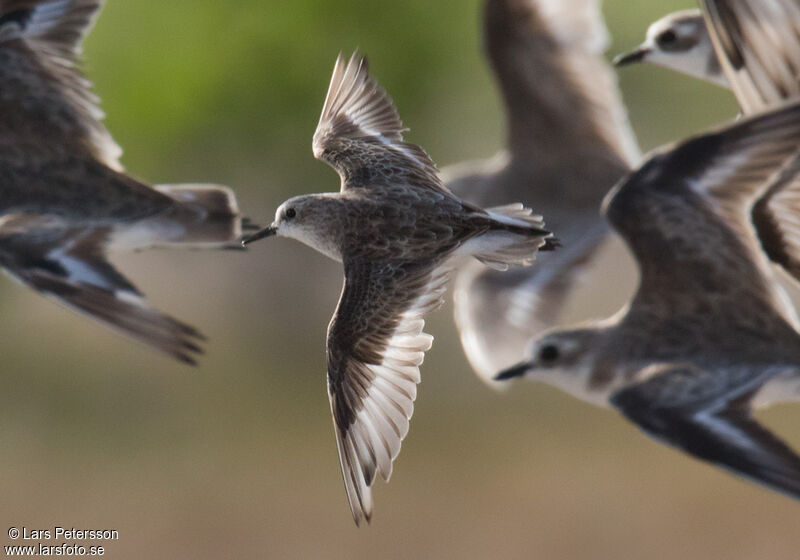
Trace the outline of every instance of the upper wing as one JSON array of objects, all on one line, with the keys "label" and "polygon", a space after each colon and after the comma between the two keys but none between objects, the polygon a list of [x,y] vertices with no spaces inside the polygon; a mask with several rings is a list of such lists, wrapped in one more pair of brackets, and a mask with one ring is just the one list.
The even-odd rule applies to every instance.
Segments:
[{"label": "upper wing", "polygon": [[87,229],[52,227],[38,217],[18,215],[5,219],[0,230],[0,265],[12,276],[40,293],[53,297],[62,303],[182,362],[195,365],[195,357],[203,351],[198,345],[204,338],[196,329],[148,307],[141,293],[107,261],[103,251],[108,235],[107,229]]},{"label": "upper wing", "polygon": [[345,281],[342,296],[328,332],[328,388],[334,421],[341,466],[351,510],[357,525],[364,517],[369,521],[372,511],[371,487],[377,471],[387,482],[392,472],[392,462],[399,452],[402,439],[406,436],[416,394],[416,385],[420,380],[419,367],[432,342],[432,337],[422,332],[424,324],[423,315],[440,305],[447,280],[447,269],[408,263],[345,261]]},{"label": "upper wing", "polygon": [[[487,52],[504,97],[509,131],[509,148],[520,157],[534,157],[563,158],[562,165],[575,163],[575,152],[580,153],[583,159],[595,157],[616,161],[623,170],[639,161],[640,153],[621,98],[616,76],[603,55],[608,43],[608,32],[604,25],[598,0],[486,0],[484,16],[484,29]],[[533,162],[545,166],[547,162]]]},{"label": "upper wing", "polygon": [[[7,54],[3,59],[4,69],[2,73],[4,79],[11,74],[14,80],[26,79],[26,74],[37,75],[56,87],[42,90],[38,103],[48,106],[41,110],[64,111],[76,115],[83,133],[87,135],[89,144],[95,156],[114,169],[122,170],[119,160],[122,151],[102,124],[104,114],[99,107],[99,99],[91,88],[91,82],[84,77],[77,67],[77,60],[81,50],[81,40],[89,30],[105,0],[0,0],[0,48],[6,49]],[[76,137],[74,142],[80,142],[81,138]]]},{"label": "upper wing", "polygon": [[402,133],[405,129],[389,96],[369,74],[367,60],[354,53],[347,63],[340,54],[337,59],[319,123],[313,138],[313,153],[316,158],[326,162],[336,170],[342,179],[342,189],[392,183],[405,183],[412,187],[428,188],[446,192],[438,177],[436,166],[424,150],[418,146],[403,142]]},{"label": "upper wing", "polygon": [[518,201],[534,207],[546,217],[549,229],[555,232],[563,247],[543,256],[534,268],[503,273],[469,267],[459,270],[454,295],[456,320],[465,353],[476,372],[487,382],[498,371],[522,360],[531,337],[554,323],[582,270],[580,263],[588,259],[609,230],[598,211],[603,195],[627,173],[640,156],[621,98],[616,76],[603,55],[609,41],[598,0],[485,0],[484,31],[488,58],[502,93],[507,119],[508,151],[486,162],[460,164],[442,170],[447,184],[456,194],[483,207]]},{"label": "upper wing", "polygon": [[794,0],[768,0],[757,2],[745,0],[700,0],[712,41],[723,68],[744,114],[750,114],[761,111],[782,101],[800,95],[800,5]]},{"label": "upper wing", "polygon": [[[745,2],[741,0],[703,0],[703,6],[707,25],[736,95],[745,114],[762,111],[783,101],[800,95],[800,5],[794,0],[773,0],[761,2]],[[779,264],[797,279],[800,279],[800,191],[800,155],[776,177],[753,208],[752,217],[761,244],[770,259]]]},{"label": "upper wing", "polygon": [[724,387],[728,372],[706,372],[690,368],[666,366],[652,378],[618,392],[611,399],[612,404],[647,433],[669,445],[675,446],[698,458],[729,469],[740,475],[800,499],[800,457],[783,442],[753,419],[746,404],[750,393],[765,381],[757,376],[744,383],[735,383],[728,387]]},{"label": "upper wing", "polygon": [[[641,270],[641,285],[633,305],[672,306],[697,303],[697,294],[713,294],[713,302],[723,309],[733,310],[746,300],[755,301],[757,309],[770,310],[782,307],[784,299],[770,275],[769,268],[753,234],[750,214],[752,206],[770,179],[795,153],[800,142],[800,104],[785,107],[759,117],[742,120],[726,129],[689,140],[668,151],[657,154],[611,193],[606,212],[608,219],[622,235],[634,253]],[[731,282],[734,278],[748,279],[741,282]]]},{"label": "upper wing", "polygon": [[795,280],[800,281],[800,156],[796,156],[781,172],[770,185],[767,191],[753,207],[752,217],[761,245],[772,261],[778,264],[793,276]]}]

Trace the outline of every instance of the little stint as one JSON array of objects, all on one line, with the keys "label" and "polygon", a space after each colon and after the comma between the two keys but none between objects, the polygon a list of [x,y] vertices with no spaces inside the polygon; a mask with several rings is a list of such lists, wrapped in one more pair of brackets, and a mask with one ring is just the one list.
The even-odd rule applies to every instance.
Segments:
[{"label": "little stint", "polygon": [[339,304],[327,332],[328,390],[344,482],[356,525],[372,516],[371,488],[377,472],[387,482],[409,424],[424,352],[430,348],[433,337],[422,332],[425,314],[439,306],[454,258],[471,256],[496,269],[532,264],[537,250],[550,243],[541,219],[518,204],[485,210],[459,199],[442,185],[433,161],[421,147],[402,141],[403,125],[389,96],[369,75],[366,59],[354,54],[347,62],[339,55],[313,142],[313,154],[336,169],[341,179],[341,192],[297,196],[281,204],[271,225],[243,241],[247,243],[272,235],[296,239],[343,264],[345,279]]}]

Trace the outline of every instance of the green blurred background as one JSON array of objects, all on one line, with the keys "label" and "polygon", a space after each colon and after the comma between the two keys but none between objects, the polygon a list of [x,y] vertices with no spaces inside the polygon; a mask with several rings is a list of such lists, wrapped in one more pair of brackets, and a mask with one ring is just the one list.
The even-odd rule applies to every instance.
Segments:
[{"label": "green blurred background", "polygon": [[[437,339],[426,360],[415,415],[390,485],[376,484],[374,524],[356,531],[351,519],[340,475],[325,386],[325,330],[341,289],[341,267],[295,242],[281,240],[257,245],[249,253],[154,251],[114,258],[157,307],[200,327],[212,340],[199,369],[179,366],[7,281],[0,282],[0,348],[5,366],[0,371],[0,535],[9,527],[47,528],[55,525],[118,529],[121,540],[105,544],[110,558],[516,558],[575,559],[661,558],[797,559],[800,548],[800,511],[796,502],[736,479],[649,440],[615,413],[590,407],[543,385],[519,384],[503,394],[488,390],[471,372],[458,345],[449,305],[431,317],[427,328]],[[153,182],[212,181],[235,186],[245,212],[263,223],[290,194],[338,189],[337,175],[310,155],[311,139],[336,53],[358,47],[370,55],[373,72],[394,98],[415,142],[423,145],[440,165],[493,154],[503,138],[501,107],[480,50],[480,2],[313,0],[220,2],[216,0],[110,0],[85,48],[86,67],[104,101],[108,126],[125,151],[124,162],[130,173]],[[645,150],[736,115],[728,93],[656,68],[626,68],[619,76],[632,121]],[[612,242],[569,309],[569,319],[603,316],[617,309],[635,288],[635,269],[620,243]],[[608,0],[603,8],[614,39],[610,54],[638,44],[649,21],[691,2]],[[800,408],[775,407],[760,417],[800,448]]]}]

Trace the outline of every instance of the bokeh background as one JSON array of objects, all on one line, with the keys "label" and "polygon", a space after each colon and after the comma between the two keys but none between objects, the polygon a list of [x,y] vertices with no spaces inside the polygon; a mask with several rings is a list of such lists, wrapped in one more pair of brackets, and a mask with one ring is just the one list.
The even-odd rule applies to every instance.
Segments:
[{"label": "bokeh background", "polygon": [[[739,480],[651,441],[612,411],[596,409],[540,384],[518,384],[502,394],[488,389],[472,373],[458,345],[449,305],[429,318],[428,329],[437,339],[426,359],[414,420],[390,485],[376,484],[373,525],[357,530],[351,520],[340,475],[325,386],[325,330],[341,289],[341,267],[295,242],[282,240],[256,245],[249,253],[153,251],[114,258],[157,307],[200,327],[210,338],[209,352],[196,370],[175,364],[5,280],[0,283],[0,385],[0,544],[7,544],[6,527],[48,528],[54,525],[118,529],[121,540],[105,544],[110,558],[510,558],[576,559],[661,558],[796,559],[800,553],[800,510],[798,503]],[[374,74],[391,93],[411,131],[407,138],[426,147],[440,165],[493,154],[502,144],[503,124],[498,97],[481,54],[480,1],[242,0],[234,4],[212,0],[110,0],[85,48],[86,69],[103,97],[109,128],[125,150],[124,162],[130,173],[153,182],[212,181],[235,186],[243,209],[256,220],[269,221],[277,205],[292,194],[338,189],[337,175],[311,156],[310,144],[336,52],[360,48],[370,55]],[[656,68],[627,68],[619,76],[631,118],[644,150],[677,139],[736,115],[729,93]],[[635,269],[619,242],[611,242],[570,307],[568,318],[601,317],[617,309],[635,288]],[[614,40],[610,54],[638,44],[649,21],[692,2],[606,0],[604,10]],[[796,447],[800,447],[800,407],[778,406],[759,416]]]}]

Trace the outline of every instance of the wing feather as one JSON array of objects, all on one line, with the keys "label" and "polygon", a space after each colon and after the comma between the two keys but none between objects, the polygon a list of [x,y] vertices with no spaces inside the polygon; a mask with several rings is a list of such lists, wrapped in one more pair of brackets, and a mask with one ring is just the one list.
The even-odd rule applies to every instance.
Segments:
[{"label": "wing feather", "polygon": [[[92,84],[82,73],[78,67],[82,38],[87,35],[105,0],[1,0],[0,5],[0,47],[5,49],[3,78],[10,75],[17,79],[23,74],[35,75],[53,85],[60,98],[56,98],[50,93],[42,93],[39,110],[66,111],[75,116],[82,133],[86,135],[90,147],[96,157],[115,170],[123,169],[119,161],[122,151],[101,122],[105,116],[99,105],[100,99],[92,90]],[[80,140],[77,130],[71,130],[76,142]],[[13,100],[18,104],[25,101]]]},{"label": "wing feather", "polygon": [[800,95],[800,6],[793,0],[773,0],[758,2],[751,2],[744,0],[701,0],[701,4],[712,41],[724,71],[745,115],[762,111],[783,101]]},{"label": "wing feather", "polygon": [[29,220],[29,229],[25,231],[26,216],[18,216],[12,221],[6,220],[0,235],[0,265],[13,277],[29,287],[101,322],[125,335],[164,353],[182,362],[193,365],[197,355],[204,352],[199,345],[204,339],[203,335],[190,326],[150,308],[137,288],[107,261],[102,248],[108,239],[108,229],[80,229],[72,228],[38,229],[42,222],[36,216]]},{"label": "wing feather", "polygon": [[800,156],[796,156],[781,172],[770,185],[765,195],[754,205],[752,213],[753,222],[762,246],[771,260],[785,269],[795,280],[800,281]]},{"label": "wing feather", "polygon": [[338,308],[329,328],[328,343],[328,386],[343,477],[353,517],[358,525],[362,519],[370,520],[372,512],[371,488],[377,474],[388,481],[392,473],[392,463],[399,453],[402,441],[407,434],[420,379],[419,367],[432,343],[432,337],[423,332],[424,314],[440,306],[446,286],[448,272],[447,268],[396,263],[371,264],[362,262],[345,261],[345,284]]},{"label": "wing feather", "polygon": [[367,59],[354,53],[346,63],[341,54],[337,59],[319,123],[313,138],[313,153],[316,158],[326,162],[338,172],[342,179],[342,188],[367,187],[380,184],[405,182],[410,187],[433,189],[445,193],[434,163],[421,147],[403,141],[402,133],[405,129],[389,96],[369,74]]},{"label": "wing feather", "polygon": [[[606,209],[607,217],[633,250],[643,273],[637,302],[650,301],[674,304],[692,290],[701,294],[713,289],[719,303],[727,297],[739,304],[742,298],[757,299],[761,308],[785,308],[785,298],[770,275],[770,271],[762,251],[757,245],[750,214],[753,205],[769,183],[794,156],[800,141],[800,104],[792,104],[755,118],[745,119],[722,130],[688,140],[668,151],[658,153],[611,193]],[[748,283],[733,285],[725,279],[747,277]]]},{"label": "wing feather", "polygon": [[104,4],[104,0],[3,0],[0,4],[0,42],[21,38],[37,45],[63,57],[71,58],[81,53],[81,41],[91,28],[97,15]]},{"label": "wing feather", "polygon": [[[792,0],[772,0],[764,2],[744,2],[740,0],[703,0],[703,10],[708,28],[743,112],[749,114],[780,104],[783,100],[800,96],[800,4]],[[800,278],[800,224],[797,217],[800,213],[800,155],[790,163],[765,187],[763,196],[753,205],[752,218],[760,242],[770,259],[780,265],[796,279]]]},{"label": "wing feather", "polygon": [[[620,391],[611,397],[611,401],[625,416],[649,434],[665,443],[676,447],[700,459],[729,469],[735,473],[796,498],[800,498],[800,457],[782,441],[754,420],[748,408],[742,406],[748,399],[750,393],[774,373],[767,371],[755,376],[745,376],[743,381],[729,371],[711,372],[676,366],[670,368],[667,364],[656,376]],[[719,388],[727,379],[733,381],[726,387]],[[686,399],[698,394],[700,398]]]}]

